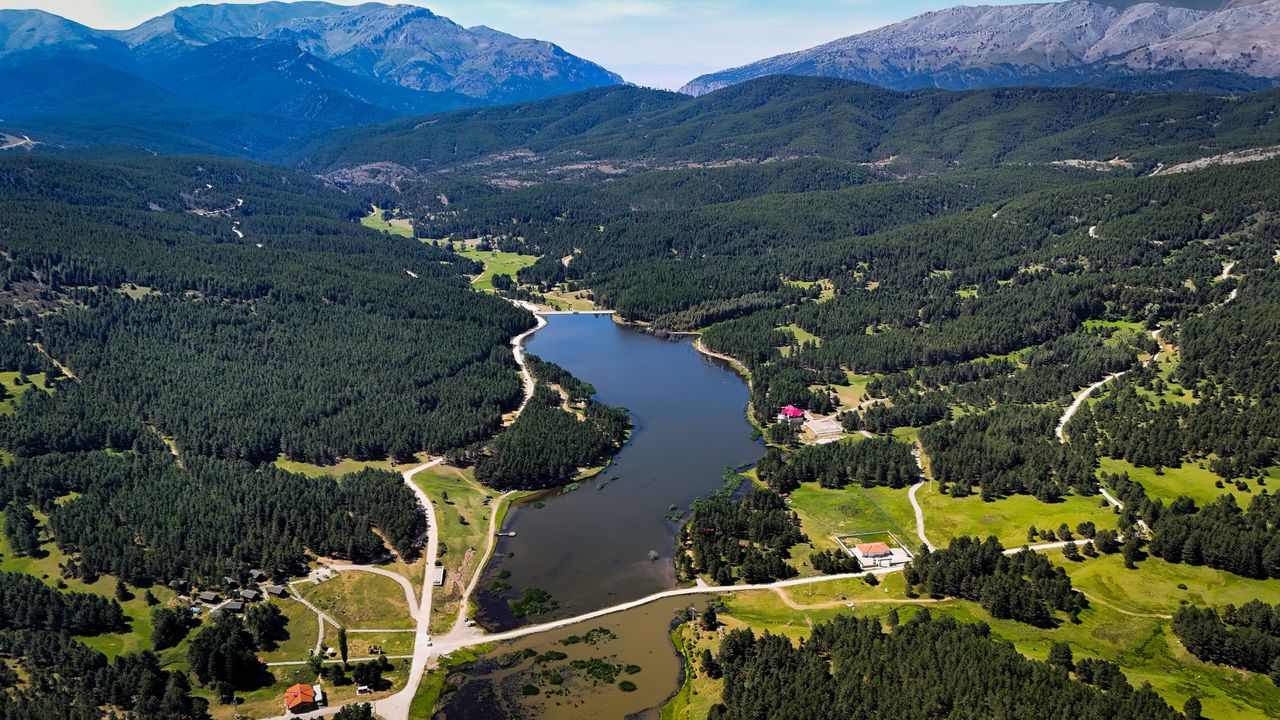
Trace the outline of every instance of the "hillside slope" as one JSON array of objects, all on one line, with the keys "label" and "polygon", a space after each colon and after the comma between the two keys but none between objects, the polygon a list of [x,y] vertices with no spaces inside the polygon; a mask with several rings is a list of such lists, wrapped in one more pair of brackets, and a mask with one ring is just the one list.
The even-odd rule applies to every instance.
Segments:
[{"label": "hillside slope", "polygon": [[1245,78],[1275,78],[1280,72],[1280,0],[1222,8],[1194,9],[1147,2],[1120,7],[1080,0],[1058,3],[1003,6],[961,6],[928,13],[878,29],[693,79],[681,91],[695,96],[742,81],[772,74],[818,75],[855,80],[901,89],[932,87],[955,89],[1021,84],[1118,86],[1202,90],[1263,87],[1268,83]]}]

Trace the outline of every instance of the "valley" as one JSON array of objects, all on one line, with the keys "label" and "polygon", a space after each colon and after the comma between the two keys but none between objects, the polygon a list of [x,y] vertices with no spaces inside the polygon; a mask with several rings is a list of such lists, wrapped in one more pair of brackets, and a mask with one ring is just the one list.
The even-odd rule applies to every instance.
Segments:
[{"label": "valley", "polygon": [[[42,11],[0,9],[0,64],[10,83],[0,111],[0,720],[218,720],[632,717],[699,720],[799,720],[1069,717],[1085,720],[1280,719],[1280,127],[1272,1],[1066,3],[942,9],[833,42],[697,78],[679,92],[643,87],[549,42],[453,21],[418,5],[275,3],[181,7],[126,29],[102,30]],[[570,17],[572,48],[589,48],[582,27],[642,29],[670,19],[621,16]]]}]

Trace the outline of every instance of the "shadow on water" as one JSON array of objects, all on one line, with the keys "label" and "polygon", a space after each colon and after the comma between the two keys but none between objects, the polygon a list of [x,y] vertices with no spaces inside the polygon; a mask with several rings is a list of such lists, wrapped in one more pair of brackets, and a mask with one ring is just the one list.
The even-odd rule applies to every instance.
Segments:
[{"label": "shadow on water", "polygon": [[[763,452],[762,444],[751,439],[752,428],[745,415],[749,395],[746,383],[729,368],[694,351],[690,338],[660,339],[614,322],[604,315],[554,316],[528,343],[528,352],[560,365],[596,388],[598,401],[628,408],[634,427],[630,440],[604,472],[570,492],[553,491],[519,503],[508,513],[504,528],[517,536],[501,538],[477,592],[478,620],[491,631],[522,625],[523,619],[512,616],[507,602],[529,587],[548,591],[559,608],[529,620],[538,621],[574,615],[674,587],[673,545],[678,525],[667,519],[672,505],[684,511],[693,500],[720,489],[723,469],[754,463]],[[495,581],[510,588],[498,594],[488,591]]]}]

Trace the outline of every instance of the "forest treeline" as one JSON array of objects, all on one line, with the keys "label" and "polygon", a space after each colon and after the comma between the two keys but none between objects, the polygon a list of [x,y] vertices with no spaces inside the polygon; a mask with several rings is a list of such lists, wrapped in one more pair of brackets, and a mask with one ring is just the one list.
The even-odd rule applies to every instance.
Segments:
[{"label": "forest treeline", "polygon": [[[316,181],[283,170],[224,160],[171,158],[115,164],[4,157],[0,162],[0,215],[6,226],[4,274],[11,306],[28,318],[18,329],[72,369],[92,394],[124,407],[164,431],[183,452],[256,462],[274,460],[277,455],[324,464],[340,458],[410,460],[416,451],[441,451],[487,438],[519,399],[520,388],[507,340],[533,323],[528,314],[498,299],[474,294],[460,273],[471,266],[430,245],[369,230],[352,221],[363,212],[360,202]],[[60,312],[36,318],[34,312],[53,308]],[[141,288],[132,298],[115,289]]]},{"label": "forest treeline", "polygon": [[926,608],[887,633],[879,619],[844,616],[814,627],[811,637],[797,645],[784,636],[739,629],[728,632],[715,658],[725,677],[721,701],[710,710],[709,720],[745,720],[765,717],[778,720],[842,720],[846,718],[876,718],[882,720],[924,720],[1007,717],[1012,718],[1068,717],[1080,720],[1182,720],[1183,715],[1170,708],[1148,685],[1135,689],[1113,663],[1094,660],[1081,661],[1074,680],[1067,668],[1026,658],[1009,643],[995,639],[986,624],[962,624],[949,617],[934,619]]},{"label": "forest treeline", "polygon": [[36,577],[20,573],[0,572],[0,630],[36,630],[61,631],[76,635],[91,635],[124,631],[125,619],[122,608],[115,600],[91,593],[63,592],[49,586]]},{"label": "forest treeline", "polygon": [[956,597],[976,601],[997,619],[1012,619],[1041,627],[1050,627],[1055,624],[1054,613],[1061,610],[1074,620],[1087,605],[1084,595],[1074,589],[1064,569],[1053,564],[1045,555],[1026,549],[1008,555],[994,536],[981,541],[970,537],[959,537],[951,540],[947,547],[931,551],[924,547],[904,570],[908,587],[936,597]]},{"label": "forest treeline", "polygon": [[799,519],[778,494],[769,489],[753,488],[739,496],[737,484],[740,479],[729,470],[726,474],[726,487],[709,497],[695,501],[679,535],[676,551],[677,572],[686,579],[708,574],[717,585],[731,585],[739,579],[748,584],[759,584],[796,576],[799,572],[788,562],[791,547],[807,539],[801,531]]},{"label": "forest treeline", "polygon": [[[561,408],[562,396],[545,385],[539,384],[524,410],[510,427],[475,452],[475,473],[478,480],[495,489],[541,489],[569,483],[583,470],[599,465],[609,458],[625,441],[630,424],[626,410],[583,398],[582,414]],[[569,382],[569,393],[581,397],[586,387]],[[537,367],[545,373],[548,365],[541,362]]]},{"label": "forest treeline", "polygon": [[1162,500],[1150,498],[1140,484],[1130,479],[1127,474],[1106,473],[1101,480],[1125,506],[1117,522],[1126,533],[1135,529],[1140,519],[1150,531],[1151,539],[1147,548],[1150,553],[1169,562],[1208,566],[1246,577],[1261,579],[1280,577],[1280,496],[1264,491],[1253,497],[1246,508],[1242,508],[1233,495],[1222,495],[1204,506],[1198,506],[1192,498],[1180,495],[1167,505]]},{"label": "forest treeline", "polygon": [[1240,606],[1228,605],[1221,609],[1186,606],[1179,608],[1173,619],[1172,628],[1180,640],[1192,654],[1204,661],[1224,664],[1258,673],[1268,674],[1274,683],[1280,686],[1280,605],[1271,606],[1256,599]]}]

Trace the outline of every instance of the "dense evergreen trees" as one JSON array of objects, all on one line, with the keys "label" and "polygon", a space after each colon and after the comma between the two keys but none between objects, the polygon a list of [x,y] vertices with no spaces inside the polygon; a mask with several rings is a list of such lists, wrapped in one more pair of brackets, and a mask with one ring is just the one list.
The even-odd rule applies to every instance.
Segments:
[{"label": "dense evergreen trees", "polygon": [[261,681],[265,668],[255,656],[256,647],[252,637],[238,618],[228,613],[222,613],[211,623],[205,625],[192,639],[187,657],[192,673],[201,684],[226,684],[235,689],[251,689]]},{"label": "dense evergreen trees", "polygon": [[[476,463],[476,477],[487,485],[499,489],[537,489],[568,483],[581,470],[600,463],[620,447],[630,426],[625,410],[610,407],[588,399],[580,414],[560,409],[560,395],[543,385],[539,385],[533,397],[515,422],[488,445]],[[575,387],[573,392],[580,396],[583,389]]]},{"label": "dense evergreen trees", "polygon": [[16,663],[25,673],[26,681],[21,688],[0,689],[0,717],[4,720],[94,720],[103,716],[102,708],[108,706],[139,720],[203,720],[208,717],[206,700],[190,697],[191,687],[184,674],[163,669],[159,657],[149,652],[121,655],[111,662],[102,654],[85,646],[63,633],[25,630],[21,631],[0,631],[0,658]]},{"label": "dense evergreen trees", "polygon": [[729,585],[740,579],[750,585],[796,576],[797,570],[787,563],[792,545],[805,540],[795,513],[788,509],[780,496],[768,489],[753,488],[740,498],[735,497],[734,489],[730,487],[709,497],[696,501],[680,535],[682,549],[676,553],[678,567],[684,575],[707,574],[718,584]]},{"label": "dense evergreen trees", "polygon": [[0,630],[36,630],[59,631],[77,635],[96,635],[102,633],[124,631],[125,617],[120,606],[116,601],[92,593],[62,592],[45,584],[36,577],[20,573],[0,572]]},{"label": "dense evergreen trees", "polygon": [[1225,664],[1259,673],[1270,673],[1273,680],[1280,686],[1280,605],[1272,607],[1256,599],[1238,607],[1229,604],[1220,612],[1213,608],[1181,607],[1174,616],[1172,628],[1180,640],[1192,653],[1202,660]]},{"label": "dense evergreen trees", "polygon": [[920,440],[931,461],[935,479],[947,486],[947,492],[956,496],[969,495],[975,486],[980,486],[983,498],[991,499],[1010,494],[1030,494],[1045,502],[1055,501],[1071,490],[1081,494],[1095,494],[1097,487],[1094,472],[1094,458],[1069,445],[1061,445],[1053,435],[1059,411],[1009,404],[989,412],[967,415],[952,422],[933,425],[920,432]]},{"label": "dense evergreen trees", "polygon": [[30,508],[25,504],[10,502],[4,509],[3,531],[11,549],[17,555],[35,556],[40,552],[39,525]]},{"label": "dense evergreen trees", "polygon": [[1170,708],[1148,685],[1134,690],[1113,665],[1091,660],[1079,675],[1082,682],[1073,681],[1065,668],[1027,659],[1007,643],[993,639],[986,624],[963,625],[950,618],[931,619],[926,609],[887,633],[878,620],[843,616],[814,628],[811,638],[797,645],[785,637],[766,633],[757,637],[751,630],[734,630],[724,639],[716,660],[726,680],[721,701],[708,716],[714,720],[741,720],[764,718],[779,720],[833,720],[849,718],[874,718],[882,720],[925,720],[973,718],[1071,717],[1080,720],[1180,720],[1181,715]]},{"label": "dense evergreen trees", "polygon": [[[9,229],[3,272],[11,286],[38,289],[21,309],[64,308],[23,329],[29,339],[36,331],[49,352],[72,368],[95,402],[114,402],[162,429],[183,452],[260,462],[281,454],[324,464],[340,457],[408,459],[419,450],[441,451],[481,440],[496,430],[502,413],[518,403],[520,388],[506,340],[532,324],[528,314],[500,300],[471,293],[449,254],[423,243],[370,231],[350,221],[362,211],[359,202],[302,176],[238,162],[170,159],[116,165],[7,158],[0,165],[0,186],[6,188],[0,211]],[[149,290],[136,299],[111,290],[130,286]],[[238,223],[218,215],[232,208]]]},{"label": "dense evergreen trees", "polygon": [[1165,508],[1154,508],[1147,516],[1156,518],[1152,524],[1153,536],[1148,548],[1151,554],[1171,562],[1205,565],[1253,578],[1280,578],[1280,496],[1264,492],[1254,497],[1246,510],[1241,509],[1233,496],[1224,495],[1201,509],[1184,496]]},{"label": "dense evergreen trees", "polygon": [[908,446],[891,438],[873,438],[851,442],[840,442],[806,447],[795,452],[783,462],[780,455],[772,454],[757,468],[760,479],[779,492],[789,492],[799,487],[801,482],[817,482],[826,488],[841,488],[853,483],[864,487],[881,486],[896,488],[908,487],[919,478],[919,470]]},{"label": "dense evergreen trees", "polygon": [[1063,569],[1052,564],[1046,556],[1029,550],[1008,554],[993,536],[981,542],[975,538],[961,537],[952,540],[946,548],[933,551],[924,550],[904,569],[908,584],[930,595],[958,597],[977,601],[996,618],[1011,619],[1042,627],[1054,625],[1054,610],[1063,611],[1073,617],[1087,605],[1083,595],[1073,589],[1071,582]]}]

